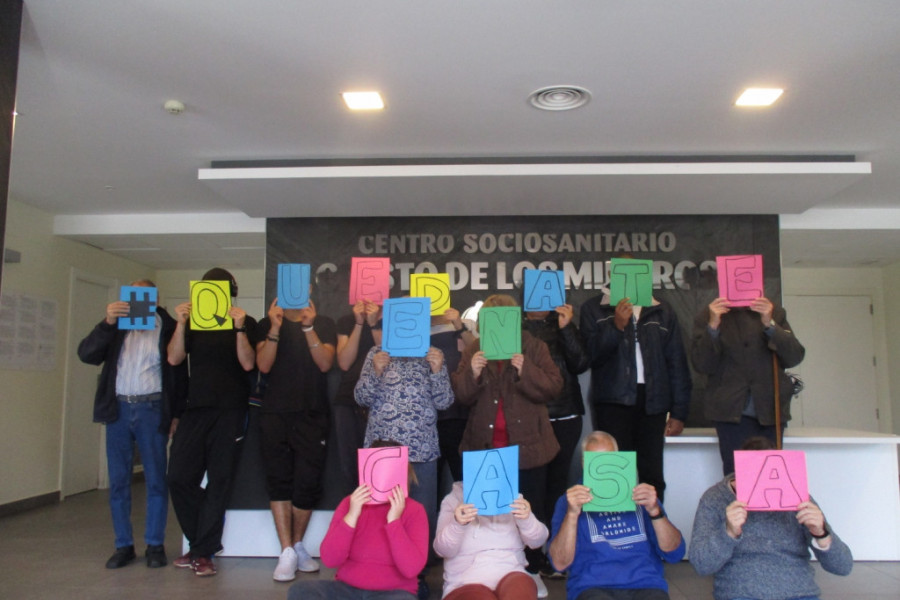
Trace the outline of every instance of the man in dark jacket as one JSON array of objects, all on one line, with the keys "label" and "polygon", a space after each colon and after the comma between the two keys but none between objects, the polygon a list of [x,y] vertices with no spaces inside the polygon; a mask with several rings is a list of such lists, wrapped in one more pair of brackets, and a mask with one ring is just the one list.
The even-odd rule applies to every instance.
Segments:
[{"label": "man in dark jacket", "polygon": [[636,451],[639,481],[655,486],[659,499],[664,497],[663,451],[665,435],[678,435],[682,432],[689,408],[692,384],[677,317],[670,305],[654,298],[651,306],[636,307],[625,297],[613,307],[605,295],[593,298],[584,303],[581,310],[581,332],[586,342],[591,359],[590,399],[594,413],[595,428],[613,434],[621,451]]},{"label": "man in dark jacket", "polygon": [[768,298],[762,297],[753,301],[748,307],[732,308],[726,298],[716,298],[697,315],[693,326],[691,357],[695,370],[708,377],[704,397],[705,417],[715,423],[725,475],[734,472],[733,454],[749,437],[762,436],[776,443],[774,383],[777,374],[780,399],[782,429],[790,418],[790,403],[794,385],[783,369],[800,364],[806,351],[791,330],[784,308],[776,307]]},{"label": "man in dark jacket", "polygon": [[[110,492],[110,505],[115,535],[116,551],[106,563],[107,568],[121,568],[136,558],[131,523],[131,484],[133,464],[133,449],[136,442],[140,452],[146,484],[147,503],[145,533],[147,566],[153,568],[167,565],[164,543],[168,505],[168,491],[166,481],[166,448],[170,433],[176,426],[186,395],[187,373],[184,367],[173,367],[168,364],[166,349],[175,327],[175,321],[164,309],[157,307],[154,329],[128,330],[118,328],[118,318],[129,316],[130,304],[126,301],[116,301],[106,306],[106,317],[79,343],[78,354],[83,363],[103,365],[94,404],[94,422],[105,423]],[[156,287],[148,279],[131,284],[140,287]]]}]

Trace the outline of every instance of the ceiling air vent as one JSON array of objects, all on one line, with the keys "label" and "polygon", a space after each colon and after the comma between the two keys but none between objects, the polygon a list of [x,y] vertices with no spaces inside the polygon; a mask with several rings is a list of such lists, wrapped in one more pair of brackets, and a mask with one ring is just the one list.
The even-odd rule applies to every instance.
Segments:
[{"label": "ceiling air vent", "polygon": [[589,91],[583,88],[576,86],[549,86],[534,91],[529,97],[529,102],[535,107],[543,110],[556,111],[569,110],[577,108],[584,105],[589,102],[591,95]]}]

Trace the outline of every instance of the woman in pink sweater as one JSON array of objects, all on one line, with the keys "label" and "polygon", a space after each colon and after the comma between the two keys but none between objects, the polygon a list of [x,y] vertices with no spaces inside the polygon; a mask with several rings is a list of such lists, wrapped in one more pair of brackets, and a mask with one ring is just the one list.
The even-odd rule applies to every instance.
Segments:
[{"label": "woman in pink sweater", "polygon": [[513,512],[494,516],[481,516],[473,504],[464,503],[462,482],[455,482],[451,492],[442,501],[434,544],[435,551],[444,558],[444,577],[443,600],[536,600],[537,588],[534,580],[526,571],[525,547],[540,548],[548,538],[548,529],[532,514],[529,502],[521,496],[511,504]]},{"label": "woman in pink sweater", "polygon": [[290,587],[287,600],[415,600],[417,588],[417,575],[424,567],[428,553],[428,525],[424,507],[419,503],[404,496],[400,486],[395,487],[389,503],[367,504],[371,497],[371,488],[364,483],[338,505],[320,548],[322,562],[328,567],[337,569],[334,581],[316,580],[299,581]]}]

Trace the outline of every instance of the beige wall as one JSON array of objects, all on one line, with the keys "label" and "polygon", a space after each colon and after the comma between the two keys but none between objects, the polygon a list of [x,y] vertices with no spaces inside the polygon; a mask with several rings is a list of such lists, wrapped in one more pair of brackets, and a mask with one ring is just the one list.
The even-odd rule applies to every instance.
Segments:
[{"label": "beige wall", "polygon": [[889,386],[893,418],[893,433],[900,434],[900,263],[883,269],[885,308],[885,324],[886,346],[888,355],[887,368],[890,375]]},{"label": "beige wall", "polygon": [[[3,265],[2,293],[25,293],[56,300],[58,313],[55,370],[49,371],[0,369],[0,490],[0,505],[58,491],[60,487],[60,443],[62,427],[63,399],[66,360],[77,357],[66,357],[69,299],[69,284],[71,269],[75,268],[87,273],[117,279],[123,283],[155,275],[152,269],[111,255],[88,246],[52,236],[52,215],[10,200],[6,228],[6,246],[21,253],[21,263]],[[85,323],[83,328],[85,336],[96,323]],[[104,315],[104,307],[97,307],[97,323]]]}]

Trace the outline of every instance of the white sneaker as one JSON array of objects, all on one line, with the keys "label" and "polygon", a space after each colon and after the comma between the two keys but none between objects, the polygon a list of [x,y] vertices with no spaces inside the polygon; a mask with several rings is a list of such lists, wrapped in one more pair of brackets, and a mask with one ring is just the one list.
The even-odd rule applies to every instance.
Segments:
[{"label": "white sneaker", "polygon": [[296,570],[306,573],[313,573],[320,570],[320,566],[318,562],[310,556],[303,546],[302,542],[298,542],[293,548],[297,557],[297,563]]},{"label": "white sneaker", "polygon": [[286,582],[294,580],[296,575],[298,560],[297,554],[293,548],[289,547],[283,550],[273,574],[273,579],[282,582]]},{"label": "white sneaker", "polygon": [[537,588],[537,598],[542,599],[547,598],[549,594],[548,590],[541,577],[539,573],[533,574],[529,573],[534,580],[536,584]]}]

